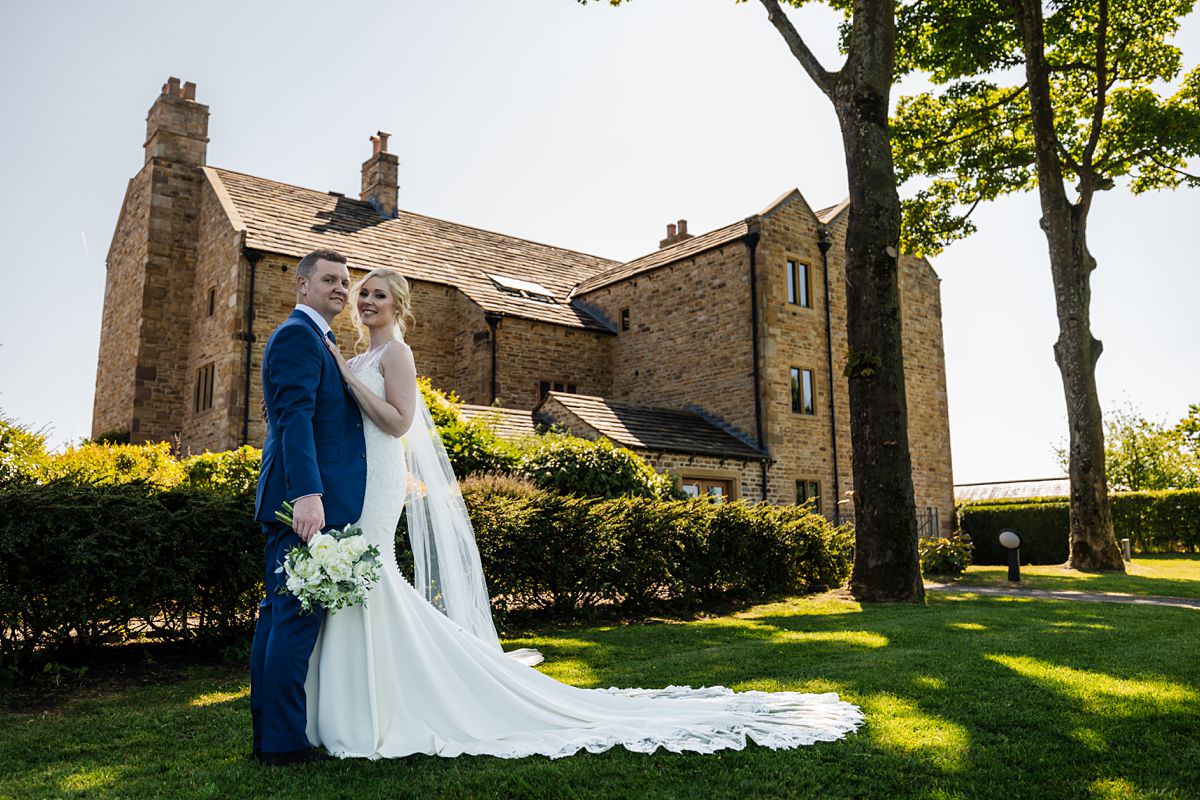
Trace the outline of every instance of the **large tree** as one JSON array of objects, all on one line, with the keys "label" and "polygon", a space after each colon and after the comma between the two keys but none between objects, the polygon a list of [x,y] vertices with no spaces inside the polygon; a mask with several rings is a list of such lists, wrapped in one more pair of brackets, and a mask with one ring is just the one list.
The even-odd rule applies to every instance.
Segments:
[{"label": "large tree", "polygon": [[[901,67],[928,72],[938,89],[901,100],[893,124],[893,144],[901,179],[920,178],[926,182],[905,205],[906,245],[931,251],[974,230],[970,215],[979,203],[1010,193],[1037,189],[1041,207],[1040,226],[1046,237],[1060,333],[1053,348],[1063,384],[1069,423],[1070,563],[1074,568],[1123,570],[1108,502],[1103,424],[1094,373],[1102,345],[1092,334],[1090,276],[1097,263],[1087,247],[1087,223],[1095,195],[1124,180],[1133,192],[1200,184],[1200,178],[1188,172],[1188,161],[1200,153],[1200,69],[1186,74],[1173,91],[1158,89],[1180,79],[1181,51],[1168,41],[1192,6],[1192,0],[925,0],[902,8]],[[1000,82],[1017,70],[1025,79],[1017,85]]]},{"label": "large tree", "polygon": [[[841,44],[846,57],[838,70],[824,67],[776,0],[761,0],[769,19],[807,75],[831,101],[842,132],[850,200],[845,249],[847,295],[848,377],[853,468],[856,547],[850,589],[859,600],[893,602],[924,602],[924,592],[917,549],[917,526],[909,447],[901,331],[898,272],[901,214],[888,125],[890,95],[894,74],[896,33],[894,0],[831,0],[830,4],[848,13]],[[799,8],[811,0],[785,0],[786,4]],[[623,0],[608,0],[618,6]]]}]

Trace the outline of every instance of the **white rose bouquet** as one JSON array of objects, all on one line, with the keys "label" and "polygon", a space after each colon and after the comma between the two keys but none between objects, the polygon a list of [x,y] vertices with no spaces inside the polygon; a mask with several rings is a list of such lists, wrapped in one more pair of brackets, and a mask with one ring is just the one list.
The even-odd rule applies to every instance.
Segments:
[{"label": "white rose bouquet", "polygon": [[[317,605],[333,613],[342,608],[365,604],[368,591],[380,576],[381,565],[379,548],[368,544],[358,526],[348,525],[344,529],[315,534],[306,545],[302,544],[293,548],[275,572],[287,575],[286,585],[280,588],[280,594],[293,594],[299,599],[303,613],[311,613]],[[277,511],[275,515],[278,520],[291,527],[293,508],[290,503],[284,502],[282,511]]]}]

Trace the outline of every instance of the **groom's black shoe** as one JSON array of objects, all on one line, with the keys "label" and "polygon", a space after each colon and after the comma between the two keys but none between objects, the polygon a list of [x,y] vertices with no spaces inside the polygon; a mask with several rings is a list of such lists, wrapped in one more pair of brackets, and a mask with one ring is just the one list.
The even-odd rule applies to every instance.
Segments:
[{"label": "groom's black shoe", "polygon": [[314,747],[299,750],[282,752],[255,752],[255,758],[265,766],[288,766],[334,760],[331,756]]}]

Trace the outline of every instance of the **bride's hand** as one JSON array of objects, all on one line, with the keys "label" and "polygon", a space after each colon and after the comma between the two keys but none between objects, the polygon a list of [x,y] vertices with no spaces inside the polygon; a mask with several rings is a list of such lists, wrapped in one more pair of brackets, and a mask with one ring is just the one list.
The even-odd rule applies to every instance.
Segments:
[{"label": "bride's hand", "polygon": [[337,345],[327,338],[323,338],[327,347],[333,355],[343,376],[348,379],[351,374],[351,370],[348,364]]}]

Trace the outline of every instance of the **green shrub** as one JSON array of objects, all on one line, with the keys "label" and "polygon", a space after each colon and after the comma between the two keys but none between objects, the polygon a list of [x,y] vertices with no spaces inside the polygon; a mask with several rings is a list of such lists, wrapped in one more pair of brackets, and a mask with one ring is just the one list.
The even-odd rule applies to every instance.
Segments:
[{"label": "green shrub", "polygon": [[[1025,503],[1008,501],[962,504],[958,509],[960,525],[975,543],[975,564],[1007,564],[1007,554],[996,540],[999,530],[1014,529],[1022,536],[1021,563],[1044,564],[1064,563],[1068,558],[1069,505],[1065,498],[1042,498]],[[1179,552],[1200,550],[1200,489],[1173,490],[1113,493],[1110,498],[1116,538],[1130,538],[1134,552]]]},{"label": "green shrub", "polygon": [[481,420],[467,420],[460,416],[456,409],[460,402],[453,392],[445,393],[433,388],[428,378],[418,378],[418,385],[424,397],[435,425],[439,432],[456,476],[460,478],[479,472],[511,472],[517,460],[517,450],[498,436],[487,423]]},{"label": "green shrub", "polygon": [[208,452],[183,459],[184,484],[194,488],[216,490],[231,494],[242,494],[253,495],[256,491],[262,451],[247,445],[236,450],[213,453]]},{"label": "green shrub", "polygon": [[48,457],[45,446],[45,434],[31,431],[0,413],[0,486],[14,482],[26,482],[35,480]]},{"label": "green shrub", "polygon": [[184,469],[173,455],[169,443],[163,442],[134,445],[91,442],[84,442],[59,453],[51,454],[38,474],[41,481],[68,479],[78,482],[108,485],[138,482],[151,484],[164,488],[175,486],[184,478]]},{"label": "green shrub", "polygon": [[922,537],[918,542],[922,575],[960,576],[971,563],[973,544],[971,538],[960,530],[943,537]]},{"label": "green shrub", "polygon": [[1130,538],[1135,553],[1200,551],[1200,489],[1175,490],[1119,493],[1111,496],[1114,527],[1118,538]]},{"label": "green shrub", "polygon": [[1060,564],[1068,559],[1068,504],[1061,500],[1057,502],[1046,502],[1030,504],[1005,503],[1001,504],[965,504],[958,509],[959,526],[974,544],[974,563],[985,565],[1003,565],[1008,563],[1008,553],[998,542],[998,534],[1005,529],[1015,530],[1023,538],[1020,550],[1021,564]]},{"label": "green shrub", "polygon": [[[250,631],[262,592],[262,534],[252,517],[253,497],[250,480],[254,450],[191,459],[186,481],[168,489],[146,482],[95,482],[61,479],[41,484],[17,482],[0,488],[0,667],[23,666],[39,654],[47,658],[66,647],[92,646],[142,634],[172,640]],[[531,487],[526,481],[492,475],[465,482],[464,491],[497,615],[515,607],[540,609],[565,618],[604,604],[635,612],[658,603],[692,603],[724,597],[755,599],[840,585],[849,571],[850,543],[845,531],[803,508],[640,497],[602,499],[563,495]],[[402,516],[397,535],[397,558],[407,568],[412,559]]]},{"label": "green shrub", "polygon": [[144,483],[91,484],[67,479],[41,484],[9,485],[0,491],[0,666],[23,663],[39,650],[52,651],[69,646],[87,646],[127,638],[133,625],[163,638],[178,638],[249,629],[261,591],[261,528],[251,519],[252,498],[180,487],[164,491]]},{"label": "green shrub", "polygon": [[609,498],[628,495],[657,498],[673,497],[674,487],[669,477],[658,473],[642,458],[630,450],[616,446],[606,439],[589,440],[567,435],[549,434],[533,444],[531,449],[523,453],[516,465],[516,471],[527,477],[541,488],[564,494]]}]

